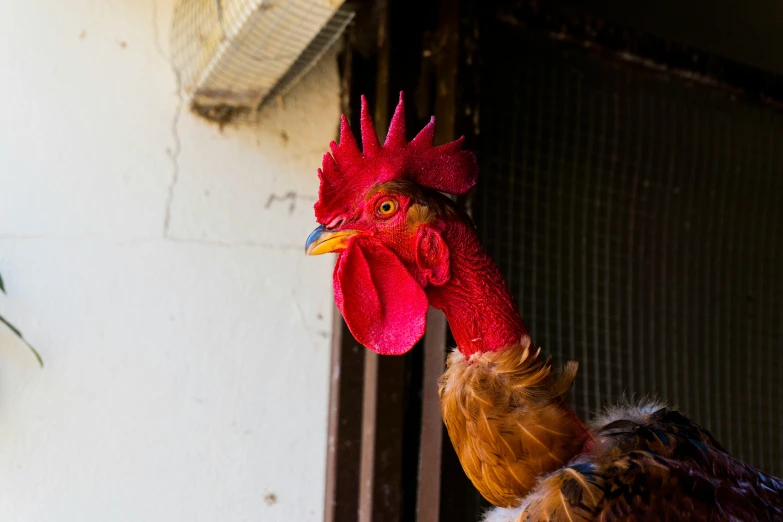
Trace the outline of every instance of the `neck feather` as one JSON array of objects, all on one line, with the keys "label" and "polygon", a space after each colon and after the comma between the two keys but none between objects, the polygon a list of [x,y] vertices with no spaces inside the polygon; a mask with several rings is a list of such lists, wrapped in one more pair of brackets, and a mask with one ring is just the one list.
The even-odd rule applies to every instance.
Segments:
[{"label": "neck feather", "polygon": [[512,296],[497,266],[489,257],[481,245],[473,229],[467,223],[459,222],[450,227],[446,240],[450,249],[451,278],[444,286],[428,288],[428,297],[432,306],[444,311],[458,347],[462,353],[469,356],[475,353],[495,351],[519,344],[520,340],[527,332]]}]

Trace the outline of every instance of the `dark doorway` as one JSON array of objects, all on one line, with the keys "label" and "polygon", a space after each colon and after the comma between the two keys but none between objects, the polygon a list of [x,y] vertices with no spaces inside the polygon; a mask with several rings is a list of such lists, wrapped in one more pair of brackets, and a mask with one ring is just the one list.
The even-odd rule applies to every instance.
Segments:
[{"label": "dark doorway", "polygon": [[[358,14],[348,35],[342,61],[345,111],[356,122],[359,94],[366,94],[375,108],[377,128],[384,129],[401,89],[407,91],[409,132],[419,129],[431,114],[438,116],[440,144],[465,133],[468,147],[477,151],[482,166],[478,191],[460,202],[472,213],[485,245],[508,279],[535,342],[561,362],[576,359],[581,368],[569,399],[584,418],[624,395],[658,394],[712,431],[737,457],[776,475],[783,470],[783,317],[783,85],[772,55],[758,53],[757,36],[770,28],[760,9],[745,12],[745,25],[731,29],[734,52],[726,54],[719,25],[690,32],[683,23],[666,25],[678,9],[691,14],[704,7],[700,1],[662,3],[655,18],[627,9],[611,11],[612,2],[499,1],[495,2],[386,0],[382,2],[356,2]],[[330,426],[329,467],[326,507],[328,521],[475,521],[487,505],[462,473],[440,419],[434,385],[451,342],[442,317],[433,312],[424,341],[404,358],[374,358],[354,341],[338,316],[334,349]],[[715,11],[704,20],[729,16]]]}]

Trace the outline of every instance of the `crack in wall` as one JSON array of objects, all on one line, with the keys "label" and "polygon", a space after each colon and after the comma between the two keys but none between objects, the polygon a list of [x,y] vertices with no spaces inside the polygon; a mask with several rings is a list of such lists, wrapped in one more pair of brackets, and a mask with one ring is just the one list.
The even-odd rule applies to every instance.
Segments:
[{"label": "crack in wall", "polygon": [[268,198],[264,206],[265,209],[270,209],[274,203],[279,202],[283,203],[288,202],[289,204],[288,210],[289,214],[293,214],[296,209],[297,200],[311,202],[317,201],[317,197],[301,195],[294,191],[289,191],[283,194],[271,193]]},{"label": "crack in wall", "polygon": [[188,238],[179,238],[170,236],[163,239],[164,241],[173,243],[201,245],[225,248],[240,248],[245,247],[262,248],[300,251],[304,253],[304,245],[294,245],[278,243],[251,241],[224,241],[204,239]]},{"label": "crack in wall", "polygon": [[101,243],[117,246],[125,246],[161,242],[188,245],[206,246],[220,248],[254,248],[304,252],[304,247],[300,244],[289,244],[249,240],[243,241],[227,241],[169,236],[165,237],[141,237],[119,240],[99,237],[37,234],[26,235],[10,234],[0,234],[0,242],[7,241],[77,241]]},{"label": "crack in wall", "polygon": [[290,289],[291,300],[297,313],[299,321],[302,327],[305,332],[307,339],[310,345],[311,349],[317,349],[317,342],[314,341],[311,335],[311,330],[307,323],[305,318],[305,314],[302,308],[297,299],[295,292],[293,288]]},{"label": "crack in wall", "polygon": [[0,234],[0,240],[20,240],[24,241],[42,239],[51,239],[53,238],[44,234]]},{"label": "crack in wall", "polygon": [[173,145],[166,150],[172,164],[172,169],[167,190],[166,200],[164,209],[163,238],[169,237],[169,233],[172,213],[173,200],[180,173],[179,164],[179,158],[181,151],[181,141],[178,127],[184,104],[184,97],[182,91],[182,81],[181,72],[172,59],[163,49],[160,39],[160,35],[158,19],[159,15],[157,0],[152,0],[153,44],[158,54],[167,62],[175,77],[178,102],[171,122],[170,129]]}]

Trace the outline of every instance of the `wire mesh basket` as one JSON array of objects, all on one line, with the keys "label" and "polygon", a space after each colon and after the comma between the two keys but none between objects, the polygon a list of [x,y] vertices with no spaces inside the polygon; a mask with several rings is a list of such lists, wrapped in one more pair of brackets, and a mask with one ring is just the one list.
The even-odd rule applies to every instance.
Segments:
[{"label": "wire mesh basket", "polygon": [[195,112],[208,119],[223,122],[233,119],[237,114],[255,110],[267,99],[283,95],[297,83],[336,41],[354,17],[354,12],[344,5],[344,0],[180,0],[175,9],[171,34],[172,60],[178,72],[183,98]]}]

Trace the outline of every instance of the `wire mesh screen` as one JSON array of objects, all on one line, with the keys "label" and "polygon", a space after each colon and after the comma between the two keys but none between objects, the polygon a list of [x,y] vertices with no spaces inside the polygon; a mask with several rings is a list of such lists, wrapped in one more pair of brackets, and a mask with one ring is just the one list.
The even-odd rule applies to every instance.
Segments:
[{"label": "wire mesh screen", "polygon": [[736,456],[771,473],[783,473],[783,295],[783,113],[731,97],[726,92],[589,55],[589,51],[546,40],[532,40],[513,30],[484,33],[481,104],[481,145],[482,179],[475,203],[475,219],[489,251],[505,273],[536,343],[561,361],[577,359],[581,367],[569,401],[584,416],[627,395],[659,394],[713,432]]},{"label": "wire mesh screen", "polygon": [[171,35],[172,59],[179,73],[182,92],[189,103],[199,112],[208,117],[219,119],[226,109],[256,109],[269,95],[282,95],[289,89],[307,72],[338,38],[354,16],[353,11],[343,6],[343,0],[198,0],[180,0],[175,10]]}]

